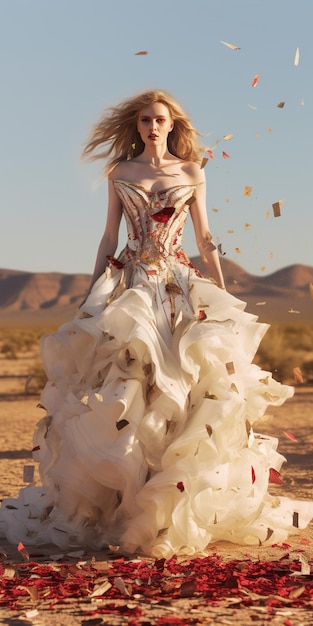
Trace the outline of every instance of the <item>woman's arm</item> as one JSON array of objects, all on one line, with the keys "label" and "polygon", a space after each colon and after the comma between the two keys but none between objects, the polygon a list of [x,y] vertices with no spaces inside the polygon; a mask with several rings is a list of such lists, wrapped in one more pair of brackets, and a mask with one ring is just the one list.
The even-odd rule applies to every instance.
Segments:
[{"label": "woman's arm", "polygon": [[190,207],[190,211],[196,238],[198,249],[202,260],[205,264],[210,277],[214,279],[220,289],[225,289],[225,285],[217,248],[213,240],[212,234],[210,232],[208,222],[206,206],[206,187],[204,173],[203,175],[203,182],[197,187],[195,200]]},{"label": "woman's arm", "polygon": [[109,262],[107,256],[114,256],[118,243],[118,236],[122,213],[122,209],[121,202],[115,190],[112,180],[108,179],[108,209],[105,230],[99,245],[93,273],[86,298],[87,298],[93,286],[98,279],[104,272]]}]

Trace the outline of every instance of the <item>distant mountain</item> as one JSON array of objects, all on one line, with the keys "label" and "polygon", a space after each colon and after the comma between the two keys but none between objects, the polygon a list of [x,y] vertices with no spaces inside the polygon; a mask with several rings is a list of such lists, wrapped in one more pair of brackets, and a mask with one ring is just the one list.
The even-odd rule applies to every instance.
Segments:
[{"label": "distant mountain", "polygon": [[[73,317],[88,288],[90,276],[86,274],[66,274],[54,272],[45,273],[39,272],[33,273],[14,270],[1,269],[0,274],[0,325],[25,324],[58,324]],[[313,301],[310,296],[310,284],[313,284],[313,267],[301,265],[293,265],[265,276],[255,276],[247,272],[237,264],[221,256],[221,263],[228,291],[246,302],[248,311],[257,315],[262,321],[292,323],[313,322]],[[205,276],[205,268],[199,256],[191,260]]]}]

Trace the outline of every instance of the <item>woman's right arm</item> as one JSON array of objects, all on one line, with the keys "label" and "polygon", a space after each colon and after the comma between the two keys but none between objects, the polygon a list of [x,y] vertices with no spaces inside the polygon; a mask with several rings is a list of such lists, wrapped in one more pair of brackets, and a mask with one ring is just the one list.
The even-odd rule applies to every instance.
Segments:
[{"label": "woman's right arm", "polygon": [[113,182],[110,178],[108,181],[108,207],[106,225],[102,238],[99,245],[92,277],[86,297],[80,307],[84,303],[90,292],[93,286],[98,279],[104,272],[109,262],[107,257],[114,256],[118,243],[118,236],[122,213],[122,207],[121,202],[115,190]]}]

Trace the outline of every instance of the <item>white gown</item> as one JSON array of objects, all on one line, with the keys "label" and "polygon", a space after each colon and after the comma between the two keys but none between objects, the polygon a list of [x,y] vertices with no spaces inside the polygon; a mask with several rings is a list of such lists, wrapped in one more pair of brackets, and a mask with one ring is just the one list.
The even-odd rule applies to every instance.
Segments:
[{"label": "white gown", "polygon": [[122,203],[128,231],[128,245],[95,284],[77,319],[62,326],[56,333],[42,337],[40,353],[49,379],[40,399],[48,414],[39,423],[34,439],[34,459],[39,462],[42,487],[29,487],[22,490],[18,499],[5,499],[0,510],[0,533],[10,541],[31,544],[53,543],[61,547],[114,545],[127,552],[139,551],[157,557],[181,553],[192,554],[219,540],[260,545],[284,540],[288,534],[306,526],[313,516],[313,503],[268,495],[268,482],[285,460],[277,451],[277,439],[253,434],[253,424],[263,416],[268,405],[280,405],[293,394],[293,389],[278,382],[251,362],[267,327],[245,311],[245,304],[200,275],[181,248],[181,239],[189,208],[197,188],[190,185],[176,185],[159,192],[149,192],[140,185],[117,179],[114,184]]}]

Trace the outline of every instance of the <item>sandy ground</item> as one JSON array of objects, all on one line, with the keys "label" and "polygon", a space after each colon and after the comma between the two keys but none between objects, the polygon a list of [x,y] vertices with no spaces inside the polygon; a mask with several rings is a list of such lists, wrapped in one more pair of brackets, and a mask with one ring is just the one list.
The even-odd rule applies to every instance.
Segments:
[{"label": "sandy ground", "polygon": [[[18,359],[13,361],[0,357],[0,498],[17,495],[19,489],[28,485],[23,481],[24,466],[34,465],[31,457],[32,435],[36,422],[43,416],[43,410],[37,406],[39,398],[35,395],[25,394],[25,383],[32,370],[34,354],[20,354]],[[270,492],[302,499],[313,499],[313,389],[298,387],[293,399],[286,402],[284,406],[273,410],[266,422],[260,424],[258,431],[277,436],[280,442],[279,451],[289,459],[283,470],[283,486],[272,486]],[[313,610],[282,608],[269,618],[265,607],[240,607],[232,608],[227,604],[217,607],[209,606],[198,598],[175,600],[166,606],[154,605],[153,601],[141,603],[142,615],[135,623],[142,624],[174,624],[173,619],[192,617],[192,624],[239,624],[245,623],[269,624],[293,626],[304,624],[313,624]],[[78,601],[65,604],[53,612],[46,607],[29,605],[17,612],[1,609],[0,614],[0,624],[8,624],[12,626],[31,624],[45,626],[62,625],[66,626],[108,624],[130,624],[129,617],[115,615],[86,618],[86,607]],[[313,524],[309,528],[288,540],[290,558],[295,558],[302,552],[305,539],[305,555],[308,560],[313,561]],[[226,559],[247,559],[247,547],[234,545],[224,542],[211,548]],[[277,560],[282,557],[286,549],[277,547],[248,548],[249,556],[254,559]],[[10,546],[0,539],[1,546],[13,563],[22,559],[15,546]],[[95,555],[98,563],[105,563],[107,556],[103,553]],[[292,441],[284,432],[293,434],[298,441]],[[38,471],[35,467],[34,481],[38,483]],[[36,549],[30,551],[32,559],[36,559]],[[47,552],[45,562],[49,561],[50,548]],[[92,554],[85,553],[85,559],[91,558]],[[33,615],[27,611],[36,609]]]}]

